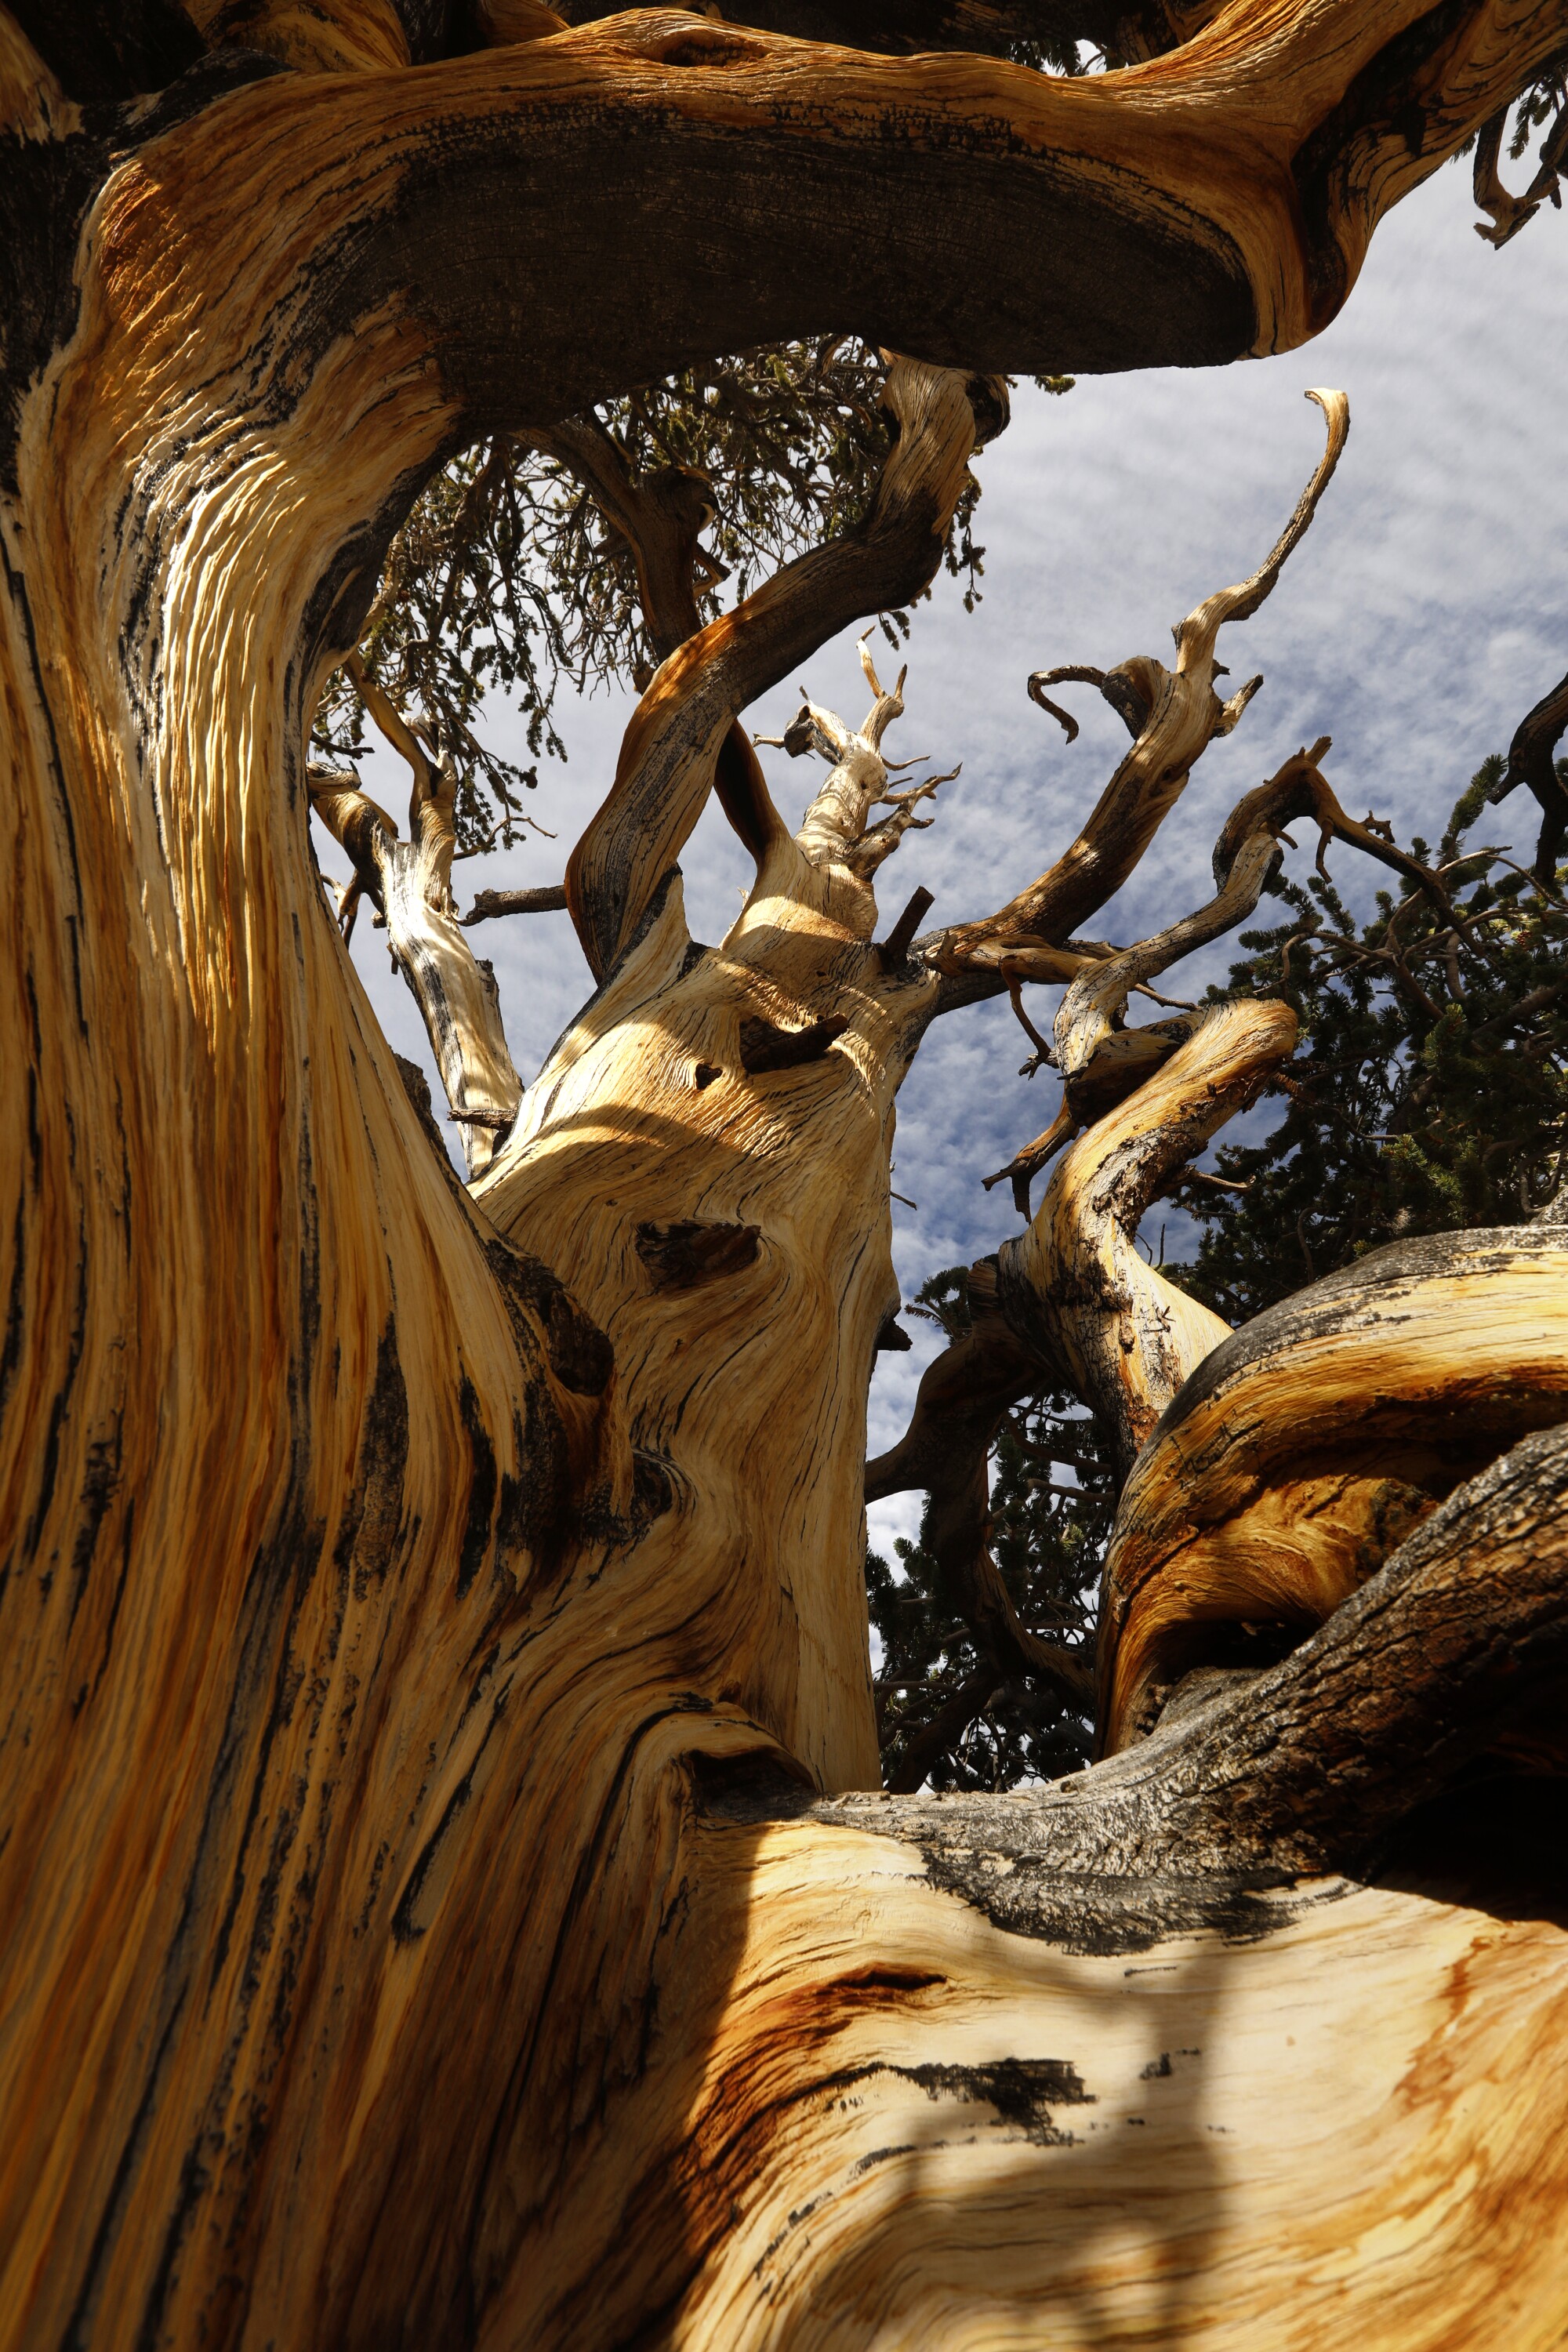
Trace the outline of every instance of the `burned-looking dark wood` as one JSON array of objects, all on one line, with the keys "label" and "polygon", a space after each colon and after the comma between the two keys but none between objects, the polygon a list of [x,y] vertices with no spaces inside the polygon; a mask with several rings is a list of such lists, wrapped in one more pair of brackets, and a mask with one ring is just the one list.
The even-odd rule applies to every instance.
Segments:
[{"label": "burned-looking dark wood", "polygon": [[637,1249],[657,1289],[683,1292],[743,1270],[756,1262],[760,1245],[760,1229],[754,1225],[685,1220],[668,1226],[647,1221],[637,1226]]}]

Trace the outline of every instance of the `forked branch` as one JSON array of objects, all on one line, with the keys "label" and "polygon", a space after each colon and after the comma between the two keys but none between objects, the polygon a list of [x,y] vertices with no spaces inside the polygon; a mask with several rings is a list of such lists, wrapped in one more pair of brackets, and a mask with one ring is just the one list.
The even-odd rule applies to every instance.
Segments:
[{"label": "forked branch", "polygon": [[1562,104],[1542,146],[1537,170],[1523,195],[1514,196],[1502,183],[1500,169],[1501,142],[1508,123],[1510,108],[1502,108],[1478,134],[1473,178],[1475,203],[1489,219],[1474,224],[1478,236],[1500,249],[1532,219],[1544,201],[1561,206],[1560,178],[1568,166],[1568,104]]},{"label": "forked branch", "polygon": [[[903,714],[904,667],[890,693],[882,688],[868,644],[868,632],[859,640],[859,660],[875,699],[860,727],[851,730],[836,713],[806,698],[784,737],[757,739],[787,750],[795,758],[813,750],[831,762],[831,772],[808,807],[795,839],[805,857],[815,866],[837,865],[868,882],[910,828],[923,829],[932,820],[917,815],[919,806],[962,772],[959,768],[900,789],[889,783],[890,764],[880,749],[887,728]],[[871,824],[871,812],[880,804],[890,807],[890,815]]]},{"label": "forked branch", "polygon": [[[921,1539],[935,1559],[943,1599],[971,1626],[990,1679],[983,1695],[969,1689],[963,1702],[976,1710],[1005,1679],[1042,1680],[1075,1709],[1087,1712],[1092,1699],[1092,1677],[1066,1649],[1034,1633],[1019,1621],[990,1548],[988,1460],[1000,1423],[1009,1407],[1060,1370],[1016,1331],[1000,1310],[994,1268],[984,1261],[970,1269],[967,1288],[972,1327],[926,1370],[910,1428],[897,1447],[867,1465],[866,1497],[868,1502],[918,1486],[930,1496]],[[893,1786],[917,1787],[929,1768],[928,1741],[913,1742]]]},{"label": "forked branch", "polygon": [[1061,965],[1071,934],[1119,889],[1137,866],[1185,787],[1191,770],[1212,740],[1232,730],[1261,680],[1254,677],[1222,703],[1214,683],[1225,672],[1215,657],[1219,629],[1253,615],[1273,589],[1284,563],[1307,530],[1344,446],[1349,425],[1348,403],[1342,393],[1313,391],[1307,395],[1323,410],[1328,427],[1325,450],[1289,522],[1262,565],[1247,581],[1210,595],[1174,629],[1178,655],[1173,671],[1150,656],[1132,657],[1107,674],[1077,666],[1037,675],[1029,683],[1033,697],[1066,724],[1068,717],[1043,695],[1044,686],[1074,677],[1096,684],[1127,724],[1135,740],[1076,840],[1049,869],[994,915],[937,935],[926,945],[929,959],[950,978],[994,972],[1000,982],[1070,977]]},{"label": "forked branch", "polygon": [[454,1119],[459,1124],[469,1176],[481,1172],[517,1116],[522,1090],[507,1045],[493,971],[475,956],[459,926],[450,879],[456,840],[457,772],[449,757],[429,753],[418,735],[354,656],[348,666],[372,718],[411,768],[410,841],[400,839],[394,819],[361,789],[356,776],[312,770],[309,779],[312,807],[351,858],[353,873],[340,907],[340,920],[347,937],[360,896],[368,896],[385,921],[392,957],[419,1006]]},{"label": "forked branch", "polygon": [[[909,601],[934,572],[973,449],[1005,421],[1005,392],[993,383],[900,359],[890,366],[885,395],[900,427],[869,516],[860,528],[785,566],[736,609],[710,624],[665,662],[645,694],[625,737],[615,785],[573,854],[567,875],[568,902],[592,970],[601,978],[617,961],[695,824],[713,782],[716,762],[738,713],[853,619]],[[758,856],[782,830],[769,803]]]}]

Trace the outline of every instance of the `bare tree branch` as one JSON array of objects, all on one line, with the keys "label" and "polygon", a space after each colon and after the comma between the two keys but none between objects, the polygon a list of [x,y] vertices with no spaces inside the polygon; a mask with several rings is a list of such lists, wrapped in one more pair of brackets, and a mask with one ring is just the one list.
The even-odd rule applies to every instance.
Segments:
[{"label": "bare tree branch", "polygon": [[1178,651],[1173,672],[1151,657],[1134,657],[1106,675],[1082,668],[1037,674],[1030,691],[1068,675],[1100,681],[1100,690],[1127,720],[1135,740],[1074,843],[1044,875],[994,916],[937,934],[924,950],[938,970],[948,976],[1003,971],[1015,979],[1061,978],[1059,957],[1068,934],[1105,904],[1139,864],[1210,741],[1233,730],[1260,680],[1255,678],[1222,704],[1215,690],[1216,638],[1223,625],[1252,615],[1271,591],[1289,555],[1304,535],[1344,446],[1350,415],[1343,394],[1313,391],[1307,395],[1323,409],[1328,427],[1326,449],[1288,525],[1263,564],[1247,581],[1205,598],[1174,630]]},{"label": "bare tree branch", "polygon": [[734,610],[711,623],[667,660],[648,688],[626,732],[616,783],[574,852],[566,871],[569,903],[592,970],[600,976],[612,968],[694,825],[712,783],[716,760],[739,712],[852,619],[909,600],[931,577],[977,439],[998,428],[1005,412],[1003,392],[958,374],[900,359],[889,371],[886,395],[900,426],[870,515],[862,528],[788,564]]},{"label": "bare tree branch", "polygon": [[971,1329],[932,1363],[922,1376],[911,1424],[898,1446],[868,1465],[865,1493],[868,1502],[915,1486],[930,1496],[923,1540],[936,1560],[945,1596],[971,1627],[998,1681],[1011,1675],[1043,1679],[1072,1705],[1084,1709],[1091,1699],[1092,1677],[1061,1645],[1045,1641],[1021,1624],[990,1549],[988,1457],[998,1426],[1008,1407],[1042,1382],[1051,1370],[1050,1357],[1020,1338],[999,1309],[994,1270],[984,1262],[970,1270]]},{"label": "bare tree branch", "polygon": [[392,957],[418,1003],[454,1118],[459,1124],[469,1176],[481,1172],[517,1116],[522,1089],[507,1046],[494,974],[461,936],[450,879],[456,837],[453,817],[458,777],[449,759],[429,757],[416,733],[356,658],[350,656],[357,685],[376,724],[411,768],[410,842],[402,841],[388,814],[360,789],[357,777],[310,772],[311,805],[352,859],[355,874],[339,911],[346,939],[360,894],[369,895],[385,921]]},{"label": "bare tree branch", "polygon": [[481,921],[510,914],[564,911],[567,904],[564,883],[514,890],[487,889],[476,893],[466,914],[459,919],[464,927],[470,927]]},{"label": "bare tree branch", "polygon": [[[1534,864],[1535,879],[1544,884],[1552,883],[1568,822],[1568,792],[1558,776],[1553,756],[1557,743],[1568,728],[1568,678],[1567,675],[1529,711],[1514,733],[1504,773],[1487,797],[1497,803],[1522,783],[1527,784],[1541,805],[1542,819]],[[1562,120],[1568,126],[1567,110]]]},{"label": "bare tree branch", "polygon": [[1474,195],[1478,208],[1489,215],[1488,221],[1475,223],[1476,234],[1500,249],[1532,219],[1544,201],[1560,205],[1559,179],[1568,164],[1568,107],[1562,107],[1542,147],[1538,168],[1524,195],[1516,197],[1502,184],[1499,168],[1501,142],[1510,115],[1506,105],[1486,125],[1478,135],[1473,179]]}]

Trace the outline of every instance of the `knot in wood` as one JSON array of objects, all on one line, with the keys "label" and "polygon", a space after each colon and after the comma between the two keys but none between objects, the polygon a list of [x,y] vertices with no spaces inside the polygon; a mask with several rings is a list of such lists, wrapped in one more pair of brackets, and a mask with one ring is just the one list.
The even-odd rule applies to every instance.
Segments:
[{"label": "knot in wood", "polygon": [[757,1016],[742,1020],[740,1029],[740,1051],[742,1068],[752,1076],[798,1066],[822,1057],[849,1024],[844,1015],[828,1015],[798,1030],[786,1030]]},{"label": "knot in wood", "polygon": [[686,1291],[705,1282],[740,1272],[756,1261],[760,1248],[760,1228],[752,1224],[687,1220],[666,1225],[649,1221],[638,1224],[636,1247],[657,1291]]}]

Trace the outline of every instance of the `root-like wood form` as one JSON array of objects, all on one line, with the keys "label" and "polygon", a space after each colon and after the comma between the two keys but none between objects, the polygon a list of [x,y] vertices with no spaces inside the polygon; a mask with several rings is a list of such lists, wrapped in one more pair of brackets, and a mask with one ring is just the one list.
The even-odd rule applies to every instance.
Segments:
[{"label": "root-like wood form", "polygon": [[[868,1371],[895,1301],[887,1189],[898,1083],[944,1003],[1108,961],[1068,931],[1111,887],[1226,718],[1201,609],[1176,660],[1110,675],[1137,738],[1117,818],[1019,918],[878,943],[877,868],[920,802],[878,824],[879,732],[816,712],[835,771],[798,835],[773,812],[737,714],[834,632],[929,577],[974,443],[1001,421],[989,371],[1216,360],[1301,340],[1337,309],[1380,215],[1489,119],[1563,43],[1563,0],[1427,11],[1406,0],[1316,0],[1127,17],[1148,63],[1068,84],[987,56],[862,54],[787,37],[846,20],[779,5],[779,32],[659,8],[566,28],[526,0],[486,0],[462,37],[423,5],[24,5],[0,9],[0,711],[4,717],[0,1575],[0,2341],[355,2352],[1015,2343],[1264,2344],[1285,2294],[1300,2341],[1410,2352],[1505,2321],[1514,2352],[1562,2336],[1563,1935],[1545,1919],[1280,1876],[1365,1865],[1363,1835],[1512,1736],[1511,1697],[1560,1690],[1559,1437],[1537,1433],[1456,1492],[1281,1664],[1255,1713],[1237,1688],[1067,1790],[991,1810],[798,1810],[876,1781],[860,1511]],[[415,974],[458,1105],[518,1115],[471,1193],[441,1158],[356,981],[310,856],[309,726],[323,682],[356,645],[392,533],[434,467],[482,431],[557,435],[595,398],[712,350],[846,326],[921,354],[890,372],[900,436],[868,523],[664,656],[567,885],[597,990],[519,1107],[445,888],[444,779],[426,775],[411,845],[347,784],[314,790]],[[1009,1672],[1021,1653],[983,1560],[984,1416],[1047,1345],[1120,1399],[1131,1443],[1198,1343],[1153,1349],[1126,1223],[1167,1148],[1141,1120],[1163,1101],[1195,1138],[1283,1043],[1268,1009],[1212,1018],[1131,1068],[1116,1008],[1087,987],[1071,1191],[1098,1292],[1001,1279],[953,1490],[953,1563]],[[756,885],[719,947],[688,938],[675,860],[715,788],[757,857]],[[657,607],[689,593],[691,483],[657,547],[655,486],[604,478]],[[1100,17],[922,0],[889,43],[974,25],[987,45]],[[1133,1473],[1138,1495],[1204,1414],[1201,1369]],[[1266,857],[1271,803],[1246,817],[1219,892]],[[1224,1449],[1184,1489],[1218,1524],[1235,1501]],[[1509,1299],[1530,1246],[1506,1241],[1476,1293]],[[1107,1357],[1121,1313],[1135,1315],[1136,1378]]]}]

